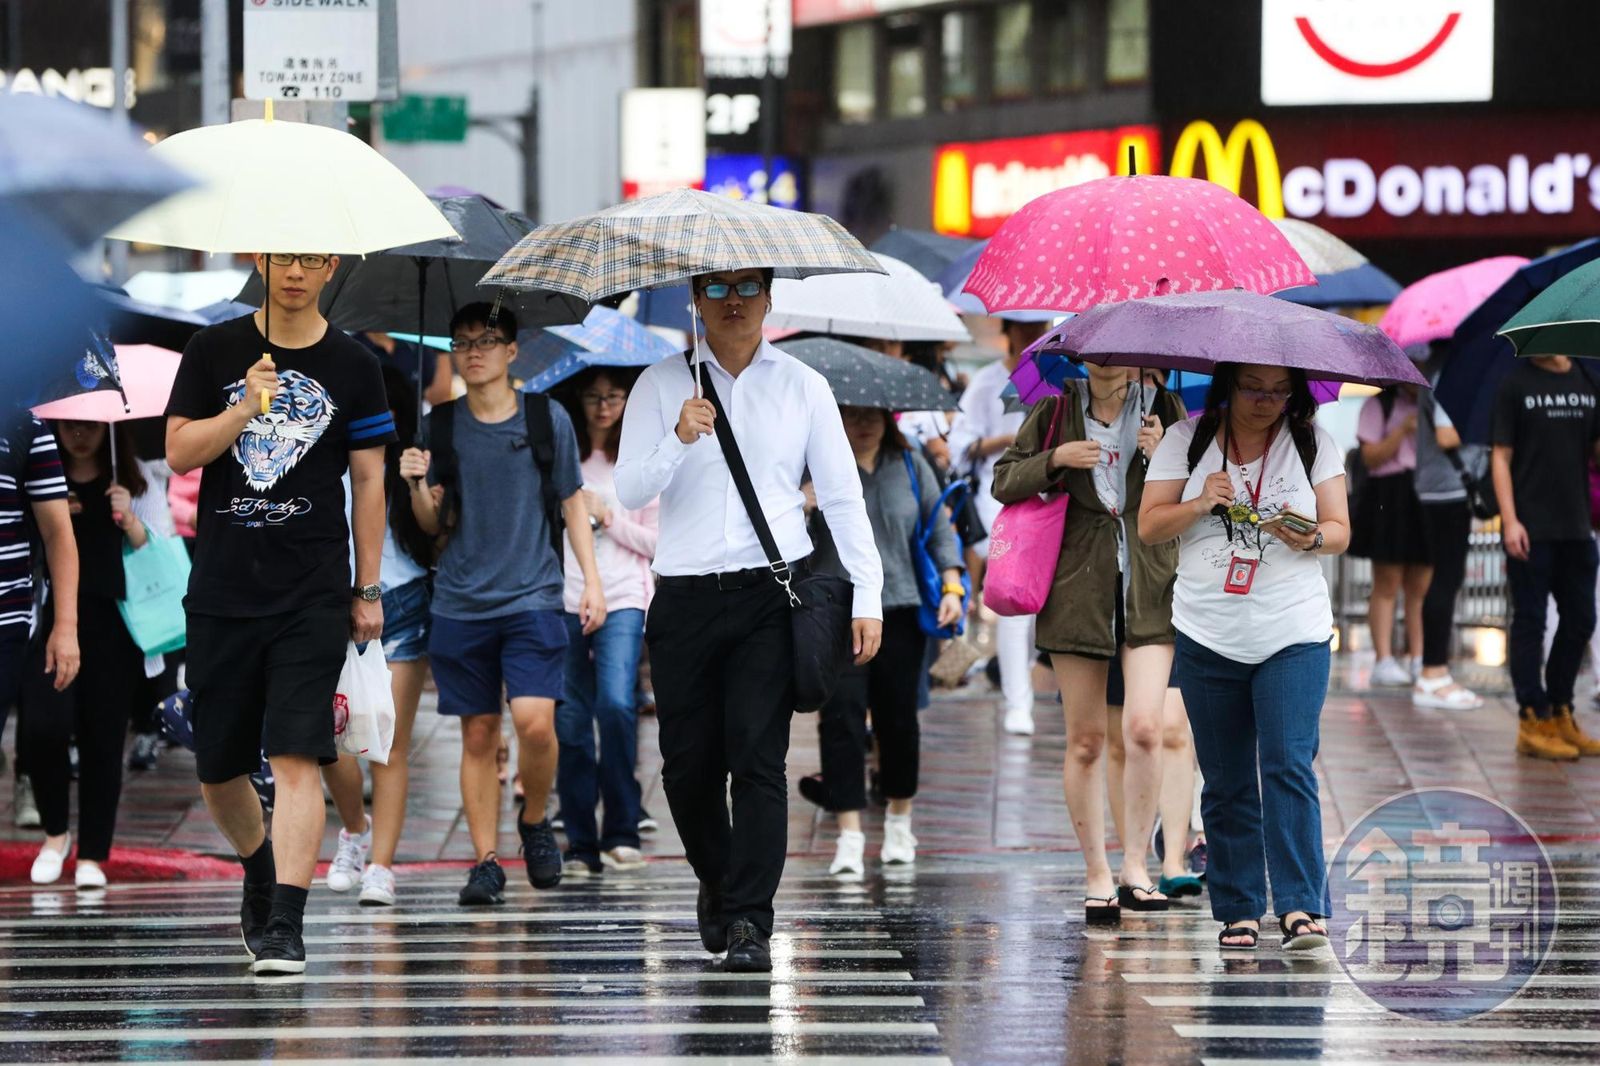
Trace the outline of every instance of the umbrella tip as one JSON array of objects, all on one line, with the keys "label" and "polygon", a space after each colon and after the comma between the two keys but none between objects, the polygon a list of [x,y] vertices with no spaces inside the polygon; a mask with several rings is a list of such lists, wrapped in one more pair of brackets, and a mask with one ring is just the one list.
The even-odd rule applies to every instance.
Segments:
[{"label": "umbrella tip", "polygon": [[1138,173],[1136,159],[1136,146],[1132,143],[1127,144],[1128,168],[1128,175],[1137,177]]}]

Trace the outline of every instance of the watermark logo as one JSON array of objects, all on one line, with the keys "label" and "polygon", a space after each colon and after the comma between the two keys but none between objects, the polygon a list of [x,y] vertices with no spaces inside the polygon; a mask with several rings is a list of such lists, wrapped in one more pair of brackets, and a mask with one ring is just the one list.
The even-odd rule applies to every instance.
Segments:
[{"label": "watermark logo", "polygon": [[1330,934],[1336,958],[1358,988],[1385,1008],[1410,1017],[1440,1021],[1458,1020],[1492,1010],[1522,989],[1539,970],[1550,950],[1557,924],[1557,891],[1552,864],[1537,837],[1515,813],[1497,802],[1467,790],[1440,788],[1401,793],[1374,808],[1347,834],[1329,870]]}]

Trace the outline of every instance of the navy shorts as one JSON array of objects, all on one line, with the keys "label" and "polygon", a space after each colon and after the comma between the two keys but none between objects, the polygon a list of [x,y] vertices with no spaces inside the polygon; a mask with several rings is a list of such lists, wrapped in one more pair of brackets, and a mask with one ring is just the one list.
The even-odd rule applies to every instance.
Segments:
[{"label": "navy shorts", "polygon": [[414,662],[427,657],[431,622],[431,582],[424,576],[383,593],[382,602],[384,621],[382,644],[385,660],[389,662]]},{"label": "navy shorts", "polygon": [[468,620],[434,616],[428,648],[432,671],[439,695],[438,712],[459,717],[500,713],[505,701],[520,698],[560,699],[564,693],[564,667],[568,636],[562,610],[535,610],[496,618]]}]

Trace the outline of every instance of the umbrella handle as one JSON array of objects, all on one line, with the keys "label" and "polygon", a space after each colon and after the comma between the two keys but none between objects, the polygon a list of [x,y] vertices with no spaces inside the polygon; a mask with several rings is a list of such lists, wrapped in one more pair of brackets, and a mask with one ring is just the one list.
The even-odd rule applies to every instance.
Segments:
[{"label": "umbrella handle", "polygon": [[[260,414],[265,415],[270,413],[273,397],[271,393],[265,389],[261,392],[260,399]],[[270,352],[263,352],[263,359],[271,362]]]},{"label": "umbrella handle", "polygon": [[[270,353],[270,273],[271,261],[270,255],[265,257],[263,314],[263,338],[266,343],[266,349],[263,353],[263,357],[269,364],[273,363]],[[272,396],[267,390],[263,390],[260,397],[260,414],[265,415],[269,414],[272,401]],[[267,121],[271,121],[271,101],[267,100]]]}]

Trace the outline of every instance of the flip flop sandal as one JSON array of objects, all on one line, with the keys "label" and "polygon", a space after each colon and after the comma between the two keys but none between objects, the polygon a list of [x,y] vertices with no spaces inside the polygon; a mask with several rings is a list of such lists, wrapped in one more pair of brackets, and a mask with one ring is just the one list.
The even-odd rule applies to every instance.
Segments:
[{"label": "flip flop sandal", "polygon": [[1162,876],[1159,883],[1159,891],[1170,898],[1180,898],[1190,896],[1200,896],[1203,892],[1203,884],[1199,877],[1188,875],[1181,875],[1173,877]]},{"label": "flip flop sandal", "polygon": [[1121,909],[1115,896],[1103,897],[1090,897],[1086,896],[1084,901],[1085,921],[1089,924],[1114,924],[1120,921]]},{"label": "flip flop sandal", "polygon": [[[1218,937],[1219,946],[1225,950],[1255,950],[1259,941],[1259,929],[1240,925],[1225,925]],[[1224,942],[1229,938],[1248,937],[1250,942],[1241,944],[1231,944]]]},{"label": "flip flop sandal", "polygon": [[[1169,910],[1170,900],[1166,898],[1155,898],[1159,890],[1154,885],[1140,886],[1119,885],[1117,892],[1118,903],[1122,908],[1139,912],[1159,912]],[[1145,898],[1140,898],[1137,893],[1145,893]]]},{"label": "flip flop sandal", "polygon": [[[1326,932],[1318,932],[1314,928],[1318,923],[1309,918],[1296,919],[1291,925],[1280,918],[1280,929],[1283,934],[1282,945],[1288,951],[1306,951],[1328,946],[1329,942]],[[1303,927],[1307,928],[1305,932],[1298,932]]]}]

